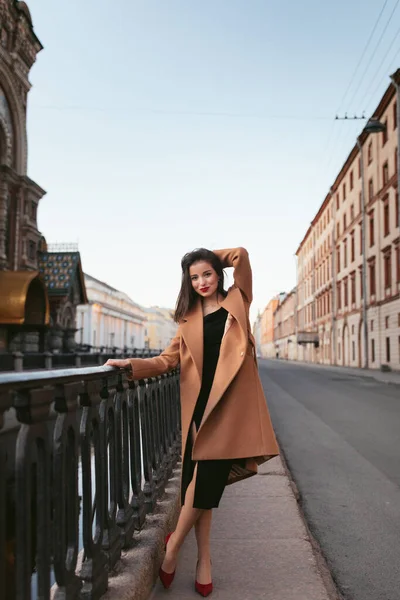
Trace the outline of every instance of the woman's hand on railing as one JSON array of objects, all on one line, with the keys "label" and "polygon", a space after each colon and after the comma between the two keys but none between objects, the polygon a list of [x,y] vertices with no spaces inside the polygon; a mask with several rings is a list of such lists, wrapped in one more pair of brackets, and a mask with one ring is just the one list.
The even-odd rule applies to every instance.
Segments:
[{"label": "woman's hand on railing", "polygon": [[131,370],[132,369],[130,360],[128,359],[108,359],[104,366],[109,366],[127,370]]}]

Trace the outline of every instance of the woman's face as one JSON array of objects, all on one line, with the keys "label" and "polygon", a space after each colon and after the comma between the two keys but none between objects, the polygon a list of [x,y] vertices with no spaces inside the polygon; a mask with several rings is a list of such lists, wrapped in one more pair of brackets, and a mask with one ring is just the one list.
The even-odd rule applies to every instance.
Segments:
[{"label": "woman's face", "polygon": [[201,297],[206,298],[213,296],[217,292],[218,286],[218,276],[211,264],[205,261],[199,261],[192,264],[189,269],[189,272],[193,288]]}]

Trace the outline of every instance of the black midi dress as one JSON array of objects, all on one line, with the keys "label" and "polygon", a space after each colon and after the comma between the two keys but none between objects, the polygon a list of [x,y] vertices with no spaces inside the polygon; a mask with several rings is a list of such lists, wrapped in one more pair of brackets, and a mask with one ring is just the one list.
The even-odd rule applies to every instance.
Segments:
[{"label": "black midi dress", "polygon": [[[185,503],[186,491],[193,477],[196,464],[192,459],[192,449],[193,441],[192,436],[193,422],[198,432],[207,403],[213,382],[219,356],[221,343],[228,313],[222,306],[220,309],[203,317],[204,344],[202,382],[200,391],[195,408],[185,450],[182,470],[181,503]],[[230,459],[220,459],[218,460],[205,460],[197,461],[197,471],[193,507],[200,509],[210,509],[218,507],[222,495],[227,482],[232,465],[234,461]]]}]

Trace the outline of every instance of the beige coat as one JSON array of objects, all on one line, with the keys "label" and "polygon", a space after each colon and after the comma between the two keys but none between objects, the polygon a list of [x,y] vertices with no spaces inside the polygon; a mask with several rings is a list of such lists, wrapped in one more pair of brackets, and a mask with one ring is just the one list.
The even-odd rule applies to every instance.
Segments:
[{"label": "beige coat", "polygon": [[[258,372],[255,351],[255,343],[251,331],[249,319],[249,309],[252,298],[252,274],[247,251],[243,247],[234,249],[214,251],[221,260],[224,268],[234,267],[234,283],[221,305],[229,312],[221,345],[220,354],[212,387],[202,421],[193,444],[192,460],[246,458],[246,468],[235,467],[230,474],[229,483],[257,473],[257,465],[276,456],[279,452]],[[203,317],[200,297],[196,304],[186,315],[180,324],[176,336],[159,357],[144,359],[130,359],[134,379],[154,377],[170,371],[180,364],[181,372],[182,456],[185,446],[194,410],[201,386],[203,359]]]}]

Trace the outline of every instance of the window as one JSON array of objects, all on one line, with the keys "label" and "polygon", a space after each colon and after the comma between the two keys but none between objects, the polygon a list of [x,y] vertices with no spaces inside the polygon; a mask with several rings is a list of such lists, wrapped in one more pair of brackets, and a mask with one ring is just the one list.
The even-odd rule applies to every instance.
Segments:
[{"label": "window", "polygon": [[369,223],[369,235],[370,247],[372,247],[373,246],[375,242],[374,237],[374,215],[373,210],[370,214]]},{"label": "window", "polygon": [[362,256],[363,252],[363,237],[362,233],[363,235],[362,225],[360,225],[360,253]]},{"label": "window", "polygon": [[373,198],[373,181],[371,178],[368,183],[368,198],[369,202],[371,202]]},{"label": "window", "polygon": [[344,182],[342,187],[343,197],[343,202],[345,201],[346,197],[346,185]]},{"label": "window", "polygon": [[[400,283],[400,246],[398,245],[397,245],[395,250],[396,260],[396,279],[397,283]],[[400,325],[400,320],[399,322],[399,327]]]},{"label": "window", "polygon": [[391,287],[392,279],[392,273],[391,254],[391,250],[389,249],[384,255],[384,273],[385,289],[387,289]]},{"label": "window", "polygon": [[370,325],[370,329],[372,333],[374,330],[374,320],[372,318]]},{"label": "window", "polygon": [[336,196],[336,208],[338,211],[339,207],[339,193],[337,193]]},{"label": "window", "polygon": [[386,161],[383,166],[382,169],[382,176],[383,186],[384,186],[388,183],[389,179],[389,173],[388,162]]},{"label": "window", "polygon": [[397,102],[395,101],[393,105],[393,129],[396,129],[397,127]]},{"label": "window", "polygon": [[347,227],[347,217],[346,212],[343,216],[343,230],[345,231]]},{"label": "window", "polygon": [[363,270],[361,266],[359,270],[360,274],[360,297],[362,300],[364,295],[363,284]]},{"label": "window", "polygon": [[371,296],[375,296],[376,292],[376,274],[375,261],[372,261],[369,265],[370,294]]},{"label": "window", "polygon": [[352,341],[352,360],[355,361],[355,343],[356,342]]},{"label": "window", "polygon": [[354,204],[352,204],[350,208],[350,221],[352,222],[354,219]]},{"label": "window", "polygon": [[398,227],[399,225],[399,205],[398,196],[398,192],[396,192],[395,199],[395,226]]},{"label": "window", "polygon": [[388,329],[389,327],[389,316],[386,316],[385,319],[385,328]]},{"label": "window", "polygon": [[373,338],[371,341],[371,359],[374,364],[375,361],[375,341]]},{"label": "window", "polygon": [[337,273],[339,273],[341,268],[340,261],[340,249],[338,246],[337,251]]},{"label": "window", "polygon": [[368,146],[368,152],[367,157],[368,165],[371,164],[372,160],[372,141],[371,141]]},{"label": "window", "polygon": [[348,281],[347,276],[343,281],[343,287],[344,303],[344,307],[347,307],[348,305]]},{"label": "window", "polygon": [[355,327],[353,324],[351,330],[353,336],[355,333]]},{"label": "window", "polygon": [[37,207],[36,203],[32,201],[31,204],[31,216],[32,220],[36,220],[37,212]]},{"label": "window", "polygon": [[28,256],[31,261],[34,261],[36,257],[36,245],[34,241],[29,240],[28,245]]},{"label": "window", "polygon": [[350,241],[351,239],[350,253],[351,259],[350,257],[351,262],[354,262],[355,258],[355,233],[354,229],[351,233],[351,236]]},{"label": "window", "polygon": [[352,190],[354,186],[354,183],[353,170],[350,173],[350,190]]},{"label": "window", "polygon": [[354,271],[351,275],[351,302],[353,306],[356,302],[356,276]]},{"label": "window", "polygon": [[386,143],[388,139],[387,126],[387,118],[383,123],[383,124],[385,127],[383,131],[382,132],[382,145],[383,147]]},{"label": "window", "polygon": [[383,201],[383,218],[384,232],[384,236],[390,235],[389,234],[390,225],[389,222],[389,198],[387,194]]},{"label": "window", "polygon": [[390,355],[390,339],[388,336],[386,339],[386,362],[389,363],[390,363],[391,358]]},{"label": "window", "polygon": [[347,240],[344,240],[343,245],[343,267],[346,268],[347,266]]},{"label": "window", "polygon": [[361,158],[359,158],[358,161],[358,177],[360,180],[361,176]]},{"label": "window", "polygon": [[340,236],[340,225],[341,224],[337,223],[337,228],[336,226],[337,232],[336,231],[337,236],[337,240]]},{"label": "window", "polygon": [[342,306],[341,291],[341,282],[338,282],[337,285],[337,304],[338,310],[341,310]]},{"label": "window", "polygon": [[400,313],[398,313],[398,327],[400,327]]}]

